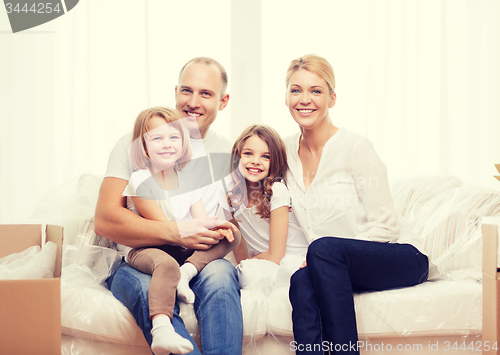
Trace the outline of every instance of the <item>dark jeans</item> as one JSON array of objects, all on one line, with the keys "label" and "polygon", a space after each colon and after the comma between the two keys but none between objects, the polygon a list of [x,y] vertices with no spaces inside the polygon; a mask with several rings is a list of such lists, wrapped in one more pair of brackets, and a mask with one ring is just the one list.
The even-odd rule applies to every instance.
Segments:
[{"label": "dark jeans", "polygon": [[[296,354],[323,354],[324,344],[333,350],[330,354],[360,354],[356,346],[358,340],[353,295],[353,292],[378,291],[413,286],[426,281],[428,274],[428,258],[414,247],[408,244],[385,243],[330,237],[324,237],[315,241],[309,246],[307,256],[307,267],[300,269],[292,276],[289,294],[293,309],[292,316]],[[342,350],[335,352],[335,348]]]}]

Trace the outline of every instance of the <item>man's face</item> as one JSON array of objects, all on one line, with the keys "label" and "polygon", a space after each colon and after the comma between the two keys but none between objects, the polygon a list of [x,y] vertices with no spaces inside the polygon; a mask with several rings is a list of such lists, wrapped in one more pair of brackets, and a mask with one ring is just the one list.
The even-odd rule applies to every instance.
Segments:
[{"label": "man's face", "polygon": [[176,97],[176,106],[177,110],[187,117],[188,127],[191,130],[199,129],[202,138],[205,137],[211,125],[214,121],[219,111],[225,108],[229,99],[228,93],[221,97],[222,83],[221,74],[218,68],[213,65],[209,65],[202,63],[190,63],[184,70],[179,79],[179,82],[175,89]]}]

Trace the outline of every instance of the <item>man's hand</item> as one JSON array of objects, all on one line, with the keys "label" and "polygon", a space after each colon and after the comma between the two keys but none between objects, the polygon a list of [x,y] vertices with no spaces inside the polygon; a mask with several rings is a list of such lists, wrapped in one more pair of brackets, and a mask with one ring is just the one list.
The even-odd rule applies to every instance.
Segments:
[{"label": "man's hand", "polygon": [[[216,216],[205,219],[195,219],[188,221],[178,223],[180,239],[176,243],[189,249],[205,250],[209,249],[212,245],[219,243],[220,240],[227,236],[221,234],[218,230],[223,229],[227,231],[232,229],[237,230],[237,229],[232,223],[225,221],[218,221]],[[231,231],[231,238],[234,239],[234,238]]]}]

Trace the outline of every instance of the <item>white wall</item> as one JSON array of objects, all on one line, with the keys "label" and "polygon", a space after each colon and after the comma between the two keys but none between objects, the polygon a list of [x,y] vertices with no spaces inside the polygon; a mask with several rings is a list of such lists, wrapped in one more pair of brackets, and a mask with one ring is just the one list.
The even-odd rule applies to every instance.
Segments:
[{"label": "white wall", "polygon": [[0,223],[11,223],[29,218],[36,201],[63,183],[83,173],[103,174],[109,153],[116,140],[130,129],[138,111],[156,105],[174,106],[174,88],[179,70],[186,61],[196,56],[210,56],[220,61],[228,70],[231,99],[227,109],[220,114],[213,128],[232,139],[248,124],[258,122],[273,125],[284,136],[298,131],[284,104],[284,77],[288,62],[302,54],[313,53],[326,57],[333,64],[337,80],[337,105],[330,111],[334,123],[368,136],[387,165],[392,178],[428,173],[457,175],[472,182],[500,189],[500,183],[493,179],[494,163],[500,163],[500,88],[500,23],[500,2],[495,0],[439,1],[430,0],[370,1],[317,0],[307,4],[300,0],[243,2],[238,0],[177,2],[154,0],[141,2],[120,0],[98,1],[83,0],[71,11],[55,21],[12,35],[5,11],[0,11]]}]

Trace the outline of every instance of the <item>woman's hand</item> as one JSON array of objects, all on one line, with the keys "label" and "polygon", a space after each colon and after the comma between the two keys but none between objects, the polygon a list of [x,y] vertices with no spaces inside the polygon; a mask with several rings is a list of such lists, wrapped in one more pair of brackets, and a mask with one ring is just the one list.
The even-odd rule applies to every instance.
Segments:
[{"label": "woman's hand", "polygon": [[307,261],[304,261],[300,267],[298,268],[303,268],[307,267]]}]

